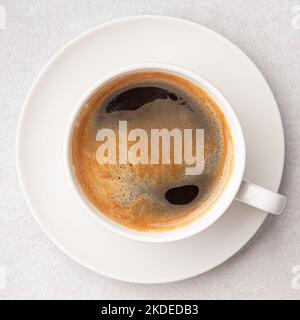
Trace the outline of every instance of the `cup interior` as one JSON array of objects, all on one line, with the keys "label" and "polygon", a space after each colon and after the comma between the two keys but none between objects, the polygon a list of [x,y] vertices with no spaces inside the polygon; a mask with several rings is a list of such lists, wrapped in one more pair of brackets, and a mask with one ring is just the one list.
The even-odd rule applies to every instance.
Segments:
[{"label": "cup interior", "polygon": [[[221,92],[214,86],[206,80],[194,72],[178,66],[159,63],[145,63],[124,67],[113,72],[100,79],[85,92],[79,100],[70,117],[65,138],[64,149],[64,156],[66,171],[74,192],[85,211],[104,227],[113,232],[121,236],[134,240],[148,242],[166,242],[178,240],[186,238],[204,230],[217,220],[226,210],[230,205],[239,189],[244,174],[245,164],[245,144],[242,129],[238,119],[230,104]],[[77,182],[71,158],[71,140],[75,121],[79,113],[84,106],[85,102],[93,95],[93,93],[111,81],[121,76],[139,71],[160,71],[177,75],[186,79],[197,85],[207,93],[217,104],[223,113],[227,121],[233,140],[233,169],[231,174],[222,193],[207,212],[203,215],[189,224],[170,230],[155,232],[142,232],[131,229],[117,223],[110,219],[103,213],[98,210],[87,198]]]}]

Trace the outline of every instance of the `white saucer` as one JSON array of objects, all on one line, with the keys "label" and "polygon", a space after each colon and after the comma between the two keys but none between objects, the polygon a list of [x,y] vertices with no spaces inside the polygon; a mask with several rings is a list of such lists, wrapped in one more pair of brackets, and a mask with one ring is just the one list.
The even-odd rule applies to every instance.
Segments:
[{"label": "white saucer", "polygon": [[73,194],[65,173],[63,161],[63,141],[68,119],[72,110],[82,93],[100,77],[119,67],[144,61],[173,63],[193,70],[207,79],[223,92],[234,108],[241,122],[245,134],[247,153],[246,178],[272,190],[277,192],[281,179],[284,160],[284,138],[281,118],[271,90],[260,72],[244,53],[225,38],[206,28],[184,20],[158,16],[141,16],[123,19],[100,26],[82,35],[63,48],[47,65],[32,87],[26,100],[21,117],[17,141],[17,158],[19,174],[24,193],[33,214],[44,231],[61,250],[83,265],[106,276],[126,281],[141,283],[159,283],[175,281],[195,276],[216,267],[237,252],[254,235],[265,219],[266,213],[239,203],[233,203],[226,213],[212,227],[197,235],[185,240],[164,244],[153,244],[141,243],[121,238],[105,230],[84,212]]}]

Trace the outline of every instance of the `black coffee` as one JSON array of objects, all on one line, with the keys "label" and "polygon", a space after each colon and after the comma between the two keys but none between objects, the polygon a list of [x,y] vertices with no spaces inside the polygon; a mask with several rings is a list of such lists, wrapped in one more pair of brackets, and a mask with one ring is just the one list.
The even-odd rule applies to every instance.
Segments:
[{"label": "black coffee", "polygon": [[[228,180],[232,163],[232,145],[230,132],[222,112],[213,100],[202,90],[192,83],[180,77],[166,73],[165,72],[136,72],[136,73],[121,77],[97,91],[87,103],[78,117],[72,140],[72,158],[78,182],[90,202],[103,213],[115,221],[133,229],[145,231],[162,230],[174,228],[192,221],[208,210],[222,191]],[[96,157],[97,149],[102,142],[96,141],[97,132],[101,129],[108,128],[118,133],[120,121],[127,121],[128,131],[137,128],[144,129],[151,137],[151,129],[176,129],[204,129],[205,168],[202,174],[190,176],[185,174],[186,163],[176,164],[172,162],[168,164],[127,164],[98,164]],[[171,143],[171,160],[177,151]],[[117,144],[123,143],[117,139]],[[128,142],[129,147],[134,142]]]}]

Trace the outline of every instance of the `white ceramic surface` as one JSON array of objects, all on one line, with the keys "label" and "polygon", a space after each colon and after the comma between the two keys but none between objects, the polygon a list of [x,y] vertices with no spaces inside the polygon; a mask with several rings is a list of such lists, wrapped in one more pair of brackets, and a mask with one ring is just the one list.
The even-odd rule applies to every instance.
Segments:
[{"label": "white ceramic surface", "polygon": [[[246,167],[246,178],[274,191],[279,187],[283,167],[284,153],[284,143],[281,119],[273,96],[264,78],[251,61],[236,47],[219,35],[205,28],[190,22],[171,18],[148,16],[131,18],[109,23],[86,33],[68,45],[53,58],[38,78],[27,97],[18,134],[17,156],[19,173],[26,198],[36,219],[45,232],[65,253],[92,270],[114,278],[127,281],[147,283],[160,283],[184,279],[206,271],[218,265],[236,253],[253,235],[264,221],[266,214],[258,210],[236,203],[231,206],[218,222],[200,234],[185,240],[164,244],[146,244],[123,239],[101,228],[94,220],[87,217],[82,211],[70,189],[65,175],[62,157],[63,149],[63,137],[68,116],[82,93],[101,76],[119,67],[129,64],[147,61],[161,61],[185,66],[199,73],[222,91],[232,105],[240,120],[245,134],[247,154]],[[270,128],[271,134],[262,128]]]},{"label": "white ceramic surface", "polygon": [[[242,129],[239,121],[232,107],[220,91],[199,75],[190,70],[174,65],[163,63],[143,63],[128,66],[115,70],[101,78],[86,91],[73,109],[68,122],[66,132],[64,139],[65,143],[64,154],[66,173],[76,195],[83,208],[91,216],[104,227],[118,235],[123,236],[132,240],[157,243],[175,241],[184,239],[204,230],[220,218],[230,205],[239,191],[244,174],[245,166],[245,143]],[[225,189],[205,215],[189,224],[171,231],[159,232],[142,232],[127,228],[113,221],[100,212],[88,200],[77,183],[73,168],[72,160],[70,159],[71,149],[71,138],[78,114],[91,96],[98,90],[106,84],[122,75],[144,70],[157,70],[175,74],[191,81],[208,93],[222,110],[230,129],[233,140],[233,159],[234,167],[231,173],[230,178],[226,185]]]}]

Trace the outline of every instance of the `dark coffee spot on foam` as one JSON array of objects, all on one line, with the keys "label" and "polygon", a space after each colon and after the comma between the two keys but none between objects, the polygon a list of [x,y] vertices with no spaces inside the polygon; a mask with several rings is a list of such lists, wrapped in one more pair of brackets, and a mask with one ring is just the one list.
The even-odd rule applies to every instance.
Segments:
[{"label": "dark coffee spot on foam", "polygon": [[118,111],[135,110],[141,107],[146,104],[154,101],[158,99],[170,99],[174,101],[178,101],[178,97],[173,93],[165,89],[157,87],[136,87],[125,91],[119,94],[107,104],[106,109],[107,113]]},{"label": "dark coffee spot on foam", "polygon": [[169,91],[168,95],[171,100],[176,101],[178,100],[178,98],[174,93],[170,93]]},{"label": "dark coffee spot on foam", "polygon": [[178,187],[169,189],[165,194],[166,199],[172,204],[177,205],[185,205],[193,201],[197,196],[199,192],[199,188],[195,185],[186,185]]}]

